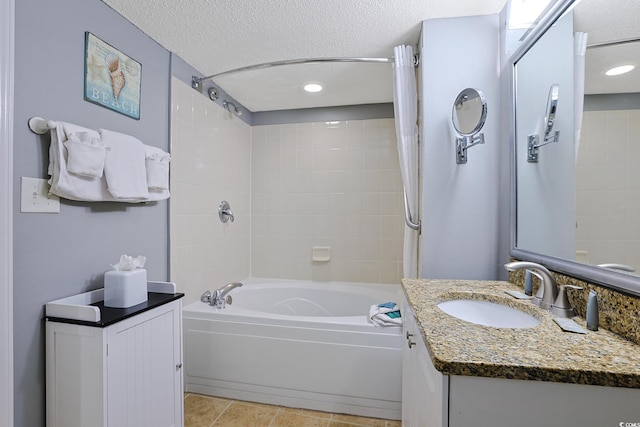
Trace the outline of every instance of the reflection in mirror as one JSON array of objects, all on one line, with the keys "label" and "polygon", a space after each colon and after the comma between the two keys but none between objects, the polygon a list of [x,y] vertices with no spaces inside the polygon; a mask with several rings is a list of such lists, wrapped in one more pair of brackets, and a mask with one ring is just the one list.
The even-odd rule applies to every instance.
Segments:
[{"label": "reflection in mirror", "polygon": [[[634,64],[640,56],[640,2],[582,0],[571,13],[565,15],[551,26],[546,22],[542,23],[541,37],[514,55],[514,138],[516,145],[516,196],[514,247],[512,257],[540,262],[557,271],[589,280],[640,296],[640,277],[630,270],[640,270],[640,144],[633,144],[640,132],[640,72],[636,69],[624,75],[607,77],[605,72],[614,66]],[[563,85],[563,101],[558,104],[554,127],[564,134],[562,144],[553,144],[544,150],[545,162],[527,164],[523,160],[528,133],[543,133],[545,123],[535,123],[535,116],[526,111],[528,105],[541,102],[540,94],[546,84],[545,95],[553,82]],[[572,152],[549,156],[551,167],[547,163],[547,150],[560,150],[569,146]],[[577,73],[563,83],[563,67]],[[576,2],[568,0],[556,0],[566,10]],[[562,36],[558,34],[565,24],[568,28]],[[572,123],[570,127],[565,126],[569,115]],[[586,56],[577,56],[586,49]]]},{"label": "reflection in mirror", "polygon": [[486,122],[487,110],[487,105],[484,97],[481,91],[471,88],[465,88],[455,99],[452,110],[452,122],[456,132],[461,136],[456,138],[457,164],[463,164],[467,162],[467,149],[476,145],[484,143],[484,135],[480,131]]},{"label": "reflection in mirror", "polygon": [[550,89],[548,97],[547,105],[545,113],[545,124],[546,126],[544,131],[545,137],[545,141],[550,133],[552,131],[555,119],[558,101],[559,88],[559,84],[553,84]]},{"label": "reflection in mirror", "polygon": [[[556,22],[515,64],[516,83],[515,87],[516,141],[517,238],[516,247],[563,258],[573,258],[575,251],[575,185],[573,136],[574,132],[573,69],[573,25],[571,12]],[[563,144],[551,144],[544,148],[544,161],[529,163],[529,135],[543,135],[548,127],[549,118],[543,109],[549,102],[550,87],[552,104],[554,96],[553,85],[563,88],[563,101],[555,103],[553,129],[563,135]]]},{"label": "reflection in mirror", "polygon": [[541,143],[540,138],[538,134],[530,134],[528,137],[528,155],[527,162],[537,162],[538,158],[539,148],[550,143],[559,142],[559,131],[556,130],[551,136],[551,134],[554,124],[557,111],[559,90],[559,84],[552,84],[550,88],[545,111],[544,128],[544,135]]}]

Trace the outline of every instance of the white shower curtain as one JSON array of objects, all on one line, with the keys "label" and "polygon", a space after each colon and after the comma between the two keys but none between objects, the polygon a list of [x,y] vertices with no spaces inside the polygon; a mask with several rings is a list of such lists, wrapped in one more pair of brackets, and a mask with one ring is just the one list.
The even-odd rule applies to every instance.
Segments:
[{"label": "white shower curtain", "polygon": [[[408,212],[404,214],[412,223],[419,224],[418,206],[419,202],[418,185],[418,133],[417,118],[418,102],[413,50],[411,46],[401,46],[394,47],[394,70],[393,77],[394,109],[397,140],[401,173]],[[417,278],[418,272],[418,231],[405,224],[404,232],[403,267],[403,278]]]},{"label": "white shower curtain", "polygon": [[581,132],[584,103],[585,81],[585,58],[588,34],[583,32],[576,32],[574,35],[574,122],[575,132],[574,136],[575,140],[575,161],[577,164]]}]

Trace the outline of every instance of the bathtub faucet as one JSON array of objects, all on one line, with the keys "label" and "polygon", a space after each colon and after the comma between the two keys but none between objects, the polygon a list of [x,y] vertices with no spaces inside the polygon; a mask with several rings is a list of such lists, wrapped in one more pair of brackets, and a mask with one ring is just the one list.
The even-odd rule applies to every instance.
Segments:
[{"label": "bathtub faucet", "polygon": [[232,299],[230,295],[228,297],[227,294],[233,289],[244,285],[240,282],[232,282],[214,291],[208,295],[207,302],[205,299],[206,291],[203,295],[203,301],[209,303],[209,304],[218,308],[225,308],[226,304],[232,304]]}]

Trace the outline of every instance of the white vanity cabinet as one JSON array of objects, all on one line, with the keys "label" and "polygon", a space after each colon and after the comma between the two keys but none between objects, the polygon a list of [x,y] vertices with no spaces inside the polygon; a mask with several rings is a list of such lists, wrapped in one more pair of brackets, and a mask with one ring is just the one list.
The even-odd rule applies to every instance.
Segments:
[{"label": "white vanity cabinet", "polygon": [[420,331],[409,305],[405,301],[405,308],[403,314],[403,332],[405,339],[403,352],[402,385],[402,427],[448,427],[448,377],[437,371],[433,365]]},{"label": "white vanity cabinet", "polygon": [[[435,369],[410,306],[406,302],[403,314],[405,341],[403,352],[402,385],[402,427],[476,427],[480,426],[503,427],[530,427],[572,425],[589,426],[600,426],[638,423],[640,419],[640,389],[563,383],[557,382],[451,375],[444,375]],[[473,340],[469,339],[467,351],[473,347]]]},{"label": "white vanity cabinet", "polygon": [[105,308],[101,301],[100,290],[49,303],[46,310],[46,414],[48,427],[183,427],[182,354],[181,295],[173,292],[159,293],[150,292],[148,302],[125,309]]}]

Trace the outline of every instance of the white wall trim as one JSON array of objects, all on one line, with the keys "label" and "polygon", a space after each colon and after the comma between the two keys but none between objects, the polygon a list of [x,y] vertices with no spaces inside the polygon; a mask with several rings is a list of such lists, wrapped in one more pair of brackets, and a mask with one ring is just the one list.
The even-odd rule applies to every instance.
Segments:
[{"label": "white wall trim", "polygon": [[0,427],[13,427],[14,414],[13,387],[13,224],[12,220],[13,212],[13,138],[14,78],[14,39],[15,17],[15,0],[0,0],[0,186]]}]

